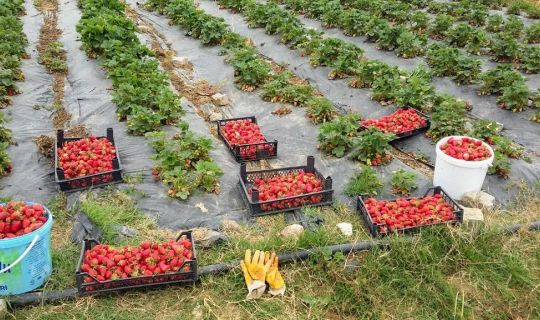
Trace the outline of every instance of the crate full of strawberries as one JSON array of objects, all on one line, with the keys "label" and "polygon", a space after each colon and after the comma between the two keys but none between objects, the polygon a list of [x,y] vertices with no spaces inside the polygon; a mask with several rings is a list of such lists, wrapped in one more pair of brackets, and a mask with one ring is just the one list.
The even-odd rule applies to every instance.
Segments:
[{"label": "crate full of strawberries", "polygon": [[56,173],[55,178],[60,190],[66,192],[71,192],[86,189],[95,186],[100,186],[114,183],[118,183],[122,181],[122,172],[119,155],[114,142],[113,129],[108,127],[107,132],[107,136],[103,137],[91,136],[87,138],[65,138],[63,130],[57,130],[55,159]]},{"label": "crate full of strawberries", "polygon": [[463,209],[440,187],[433,187],[428,189],[423,197],[400,198],[389,200],[377,200],[373,198],[366,198],[359,196],[357,200],[357,211],[362,217],[370,232],[373,237],[383,236],[396,232],[403,233],[407,233],[416,231],[423,227],[448,223],[461,223],[463,220]]},{"label": "crate full of strawberries", "polygon": [[82,247],[81,254],[76,273],[76,281],[79,294],[96,294],[121,290],[172,284],[192,284],[198,280],[196,254],[191,231],[187,231],[180,234],[176,240],[170,240],[164,243],[144,242],[136,246],[126,246],[115,248],[90,239],[85,240]]},{"label": "crate full of strawberries", "polygon": [[368,119],[360,121],[360,125],[361,129],[373,126],[386,133],[392,133],[396,135],[394,141],[399,140],[424,132],[428,130],[430,123],[428,116],[419,111],[409,107],[403,107],[391,114],[377,119]]},{"label": "crate full of strawberries", "polygon": [[261,131],[255,117],[245,117],[243,118],[235,118],[218,121],[218,136],[222,139],[237,161],[253,161],[274,158],[277,156],[277,141],[268,141]]},{"label": "crate full of strawberries", "polygon": [[240,178],[239,185],[244,199],[249,209],[251,216],[259,216],[295,210],[305,206],[320,206],[332,204],[333,200],[333,196],[332,181],[331,177],[324,178],[320,172],[314,168],[314,156],[307,156],[307,165],[303,166],[253,171],[247,172],[245,163],[241,165]]}]

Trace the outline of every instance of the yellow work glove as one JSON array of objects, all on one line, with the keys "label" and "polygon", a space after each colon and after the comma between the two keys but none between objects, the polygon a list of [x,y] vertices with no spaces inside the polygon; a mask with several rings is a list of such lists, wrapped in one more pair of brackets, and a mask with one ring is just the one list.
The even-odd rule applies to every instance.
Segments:
[{"label": "yellow work glove", "polygon": [[246,250],[244,260],[240,260],[241,267],[244,274],[244,278],[248,289],[247,299],[254,299],[258,298],[262,296],[266,288],[265,280],[266,276],[267,269],[264,263],[265,255],[264,251],[256,250],[252,260],[251,250]]},{"label": "yellow work glove", "polygon": [[266,277],[266,281],[269,285],[269,293],[274,296],[279,295],[284,295],[286,287],[282,276],[278,270],[278,258],[274,251],[270,254],[266,251],[265,258],[265,267],[267,270]]}]

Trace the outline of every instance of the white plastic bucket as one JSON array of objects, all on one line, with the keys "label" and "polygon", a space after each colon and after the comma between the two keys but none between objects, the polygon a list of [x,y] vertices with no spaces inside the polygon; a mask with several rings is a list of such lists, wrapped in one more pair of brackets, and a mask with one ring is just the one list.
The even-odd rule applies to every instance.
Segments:
[{"label": "white plastic bucket", "polygon": [[[52,272],[52,260],[50,246],[51,230],[53,223],[53,218],[51,213],[45,206],[44,208],[48,218],[44,225],[38,229],[32,232],[19,237],[0,240],[0,296],[19,294],[31,291],[41,286],[48,279]],[[33,204],[30,201],[26,204]]]},{"label": "white plastic bucket", "polygon": [[[485,147],[491,152],[491,157],[487,159],[479,161],[467,161],[454,158],[444,153],[439,147],[452,137],[445,137],[436,143],[436,158],[433,182],[433,186],[440,186],[453,198],[457,200],[461,200],[462,196],[468,192],[480,191],[486,176],[488,170],[494,159],[494,153],[492,148],[487,143],[482,142]],[[451,136],[456,139],[463,138],[466,136]]]}]

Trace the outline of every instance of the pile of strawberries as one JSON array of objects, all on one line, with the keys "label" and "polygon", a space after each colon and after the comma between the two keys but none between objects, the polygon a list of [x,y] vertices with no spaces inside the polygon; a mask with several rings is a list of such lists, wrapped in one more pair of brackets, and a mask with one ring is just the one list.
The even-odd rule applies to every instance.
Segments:
[{"label": "pile of strawberries", "polygon": [[190,271],[190,265],[184,262],[193,259],[192,242],[184,235],[177,241],[171,240],[161,244],[148,242],[144,242],[138,246],[126,246],[117,249],[103,244],[99,244],[84,252],[82,264],[80,270],[90,275],[84,278],[85,283],[101,282],[112,280],[125,279],[146,276],[160,275],[164,274]]},{"label": "pile of strawberries", "polygon": [[426,126],[428,121],[424,118],[413,109],[409,108],[407,109],[399,109],[395,112],[387,116],[377,119],[369,119],[361,121],[360,124],[366,127],[374,126],[380,130],[386,133],[393,133],[397,135],[403,134]]},{"label": "pile of strawberries", "polygon": [[488,159],[492,156],[490,150],[479,140],[467,137],[459,138],[450,137],[446,142],[440,146],[440,149],[446,154],[454,158],[467,161],[480,161]]},{"label": "pile of strawberries", "polygon": [[42,205],[38,204],[29,204],[19,201],[11,201],[6,204],[0,205],[0,239],[11,238],[18,237],[27,234],[36,230],[43,226],[47,222],[48,216]]},{"label": "pile of strawberries", "polygon": [[369,198],[363,201],[374,224],[378,225],[378,231],[381,233],[424,225],[426,225],[456,220],[451,204],[445,201],[441,194],[434,194],[434,195],[421,198],[414,197],[409,199],[402,198],[390,201],[379,201],[373,198]]},{"label": "pile of strawberries", "polygon": [[263,143],[268,141],[262,133],[259,126],[250,119],[240,119],[238,120],[231,120],[226,122],[221,128],[221,134],[228,142],[232,147],[249,144],[258,144],[258,145],[238,147],[241,158],[255,158],[257,150],[267,150],[273,156],[274,148],[271,143],[265,144]]},{"label": "pile of strawberries", "polygon": [[[275,200],[303,195],[323,191],[322,181],[314,173],[306,173],[302,170],[295,172],[291,172],[285,175],[280,175],[268,178],[254,179],[253,187],[248,189],[248,193],[252,194],[253,189],[259,190],[259,199],[261,202]],[[263,211],[267,211],[297,207],[305,205],[318,203],[322,201],[322,195],[312,195],[291,199],[276,201],[261,205]]]},{"label": "pile of strawberries", "polygon": [[[70,179],[77,178],[109,171],[113,170],[112,160],[116,157],[116,150],[113,144],[106,138],[98,138],[94,136],[78,140],[66,142],[61,148],[57,148],[58,162],[60,168],[63,169],[65,178]],[[92,181],[87,182],[94,184],[106,182],[112,180],[112,175],[109,174],[104,176],[97,176],[92,178]],[[86,181],[73,181],[86,184]]]}]

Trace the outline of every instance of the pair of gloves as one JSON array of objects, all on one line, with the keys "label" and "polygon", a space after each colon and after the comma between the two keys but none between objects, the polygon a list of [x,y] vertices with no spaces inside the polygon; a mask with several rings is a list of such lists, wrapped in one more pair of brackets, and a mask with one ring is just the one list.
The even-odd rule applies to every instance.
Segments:
[{"label": "pair of gloves", "polygon": [[268,283],[269,289],[269,293],[273,296],[284,295],[285,291],[285,284],[281,274],[278,270],[278,258],[274,251],[272,253],[256,250],[252,258],[251,250],[246,250],[244,259],[240,262],[244,277],[248,290],[247,299],[253,299],[260,298],[266,290],[266,283]]}]

